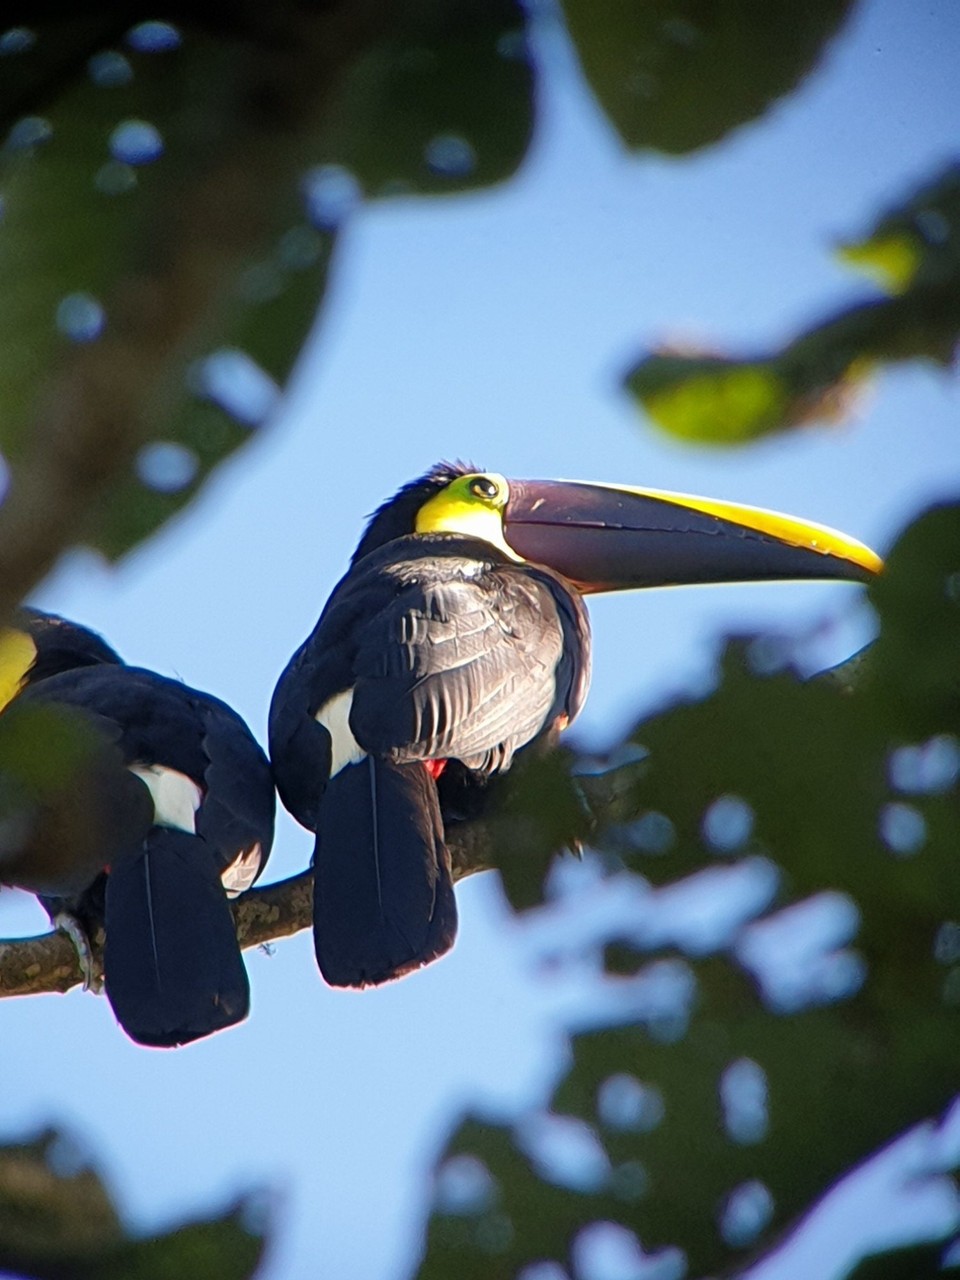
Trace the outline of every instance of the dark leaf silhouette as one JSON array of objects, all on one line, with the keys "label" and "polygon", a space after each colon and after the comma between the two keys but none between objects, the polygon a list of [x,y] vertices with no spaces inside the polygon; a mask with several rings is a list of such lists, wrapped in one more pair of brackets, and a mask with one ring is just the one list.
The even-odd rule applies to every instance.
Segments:
[{"label": "dark leaf silhouette", "polygon": [[616,0],[563,0],[563,8],[583,66],[594,93],[627,145],[679,155],[718,141],[733,129],[759,117],[776,99],[788,93],[814,68],[827,42],[839,29],[851,7],[847,0],[822,0],[789,9],[748,0],[721,3],[716,0],[655,0],[651,3],[631,4]]},{"label": "dark leaf silhouette", "polygon": [[135,4],[64,20],[31,13],[32,40],[6,53],[2,94],[4,215],[0,268],[5,301],[0,326],[3,420],[0,444],[13,467],[13,483],[0,519],[0,535],[11,553],[27,531],[39,542],[38,500],[48,513],[33,564],[5,574],[11,595],[24,592],[65,542],[78,538],[117,556],[185,504],[211,470],[267,419],[318,308],[339,224],[361,197],[450,191],[497,181],[512,172],[524,153],[531,127],[531,81],[520,10],[509,0],[370,6],[345,0],[339,5],[238,6],[228,12],[214,3],[185,7],[178,24],[150,22]]},{"label": "dark leaf silhouette", "polygon": [[31,1280],[121,1280],[124,1276],[145,1280],[169,1280],[178,1275],[206,1275],[221,1280],[247,1280],[256,1272],[266,1239],[262,1227],[253,1225],[257,1207],[254,1199],[240,1203],[219,1216],[193,1221],[151,1238],[134,1238],[124,1229],[108,1191],[85,1151],[69,1136],[52,1129],[29,1141],[0,1147],[0,1269]]}]

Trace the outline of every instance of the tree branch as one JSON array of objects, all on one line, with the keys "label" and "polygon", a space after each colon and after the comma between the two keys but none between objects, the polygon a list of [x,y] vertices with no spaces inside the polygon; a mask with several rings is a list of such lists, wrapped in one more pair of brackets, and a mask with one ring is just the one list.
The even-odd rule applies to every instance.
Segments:
[{"label": "tree branch", "polygon": [[[0,940],[0,997],[65,992],[85,981],[74,943],[66,932],[57,930],[29,938]],[[312,926],[312,873],[305,871],[291,878],[251,890],[232,904],[239,942],[243,949],[255,947],[296,933]],[[455,880],[492,866],[493,837],[490,823],[477,821],[454,830],[446,841],[451,853]],[[102,976],[103,933],[99,931],[91,941],[95,978]]]},{"label": "tree branch", "polygon": [[[30,938],[0,940],[0,997],[67,991],[84,980],[75,946],[67,933],[59,930]],[[232,904],[239,943],[244,949],[262,945],[312,927],[312,874],[307,870],[293,877],[250,890]],[[623,822],[637,816],[636,788],[638,763],[615,764],[597,773],[578,773],[575,782],[586,831],[595,831],[602,823]],[[455,881],[498,865],[497,849],[503,848],[507,832],[515,838],[510,842],[522,850],[525,842],[520,837],[517,815],[493,814],[451,827],[446,836]],[[867,662],[868,647],[815,678],[826,679],[848,693],[861,681]],[[102,975],[103,932],[91,939],[95,978]]]}]

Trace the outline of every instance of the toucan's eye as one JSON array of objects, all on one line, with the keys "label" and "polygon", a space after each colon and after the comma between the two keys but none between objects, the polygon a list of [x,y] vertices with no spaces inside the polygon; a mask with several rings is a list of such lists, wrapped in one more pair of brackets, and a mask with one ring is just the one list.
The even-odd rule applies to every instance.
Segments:
[{"label": "toucan's eye", "polygon": [[499,493],[499,487],[495,481],[484,475],[473,480],[470,485],[470,490],[473,495],[477,497],[489,500],[495,499]]}]

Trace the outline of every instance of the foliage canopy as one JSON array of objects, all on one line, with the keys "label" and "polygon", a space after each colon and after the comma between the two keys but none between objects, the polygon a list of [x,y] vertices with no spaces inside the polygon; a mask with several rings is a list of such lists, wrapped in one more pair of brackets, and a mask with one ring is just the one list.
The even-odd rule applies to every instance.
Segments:
[{"label": "foliage canopy", "polygon": [[[791,669],[788,649],[752,636],[730,642],[715,691],[640,722],[603,768],[569,750],[519,772],[491,841],[516,909],[538,910],[555,848],[586,838],[597,877],[643,892],[705,874],[749,885],[748,904],[722,937],[693,943],[630,924],[581,942],[624,997],[623,1025],[580,1033],[547,1112],[505,1126],[467,1117],[442,1155],[420,1277],[535,1277],[531,1263],[576,1270],[577,1244],[596,1222],[619,1223],[650,1249],[680,1248],[694,1274],[735,1270],[778,1237],[836,1178],[907,1126],[942,1112],[956,1089],[960,952],[955,900],[960,762],[960,506],[931,508],[903,533],[871,595],[881,633],[854,680],[801,681]],[[523,160],[534,122],[536,77],[524,35],[527,16],[512,0],[411,0],[387,6],[354,1],[174,6],[165,25],[135,2],[76,6],[69,20],[43,4],[1,38],[4,220],[0,237],[0,444],[12,474],[0,515],[0,608],[15,605],[69,545],[87,542],[117,557],[157,530],[269,414],[320,303],[344,213],[356,199],[465,189],[508,180]],[[728,446],[838,412],[867,368],[902,359],[952,360],[960,324],[960,183],[952,166],[906,195],[841,255],[879,281],[880,294],[858,300],[777,350],[743,358],[662,351],[636,359],[626,383],[650,421],[681,438]],[[815,68],[850,7],[838,0],[789,8],[748,1],[564,2],[565,20],[593,93],[627,147],[681,155],[717,142],[760,115]],[[242,1206],[148,1242],[129,1240],[97,1175],[59,1160],[54,1137],[0,1149],[0,1267],[27,1276],[252,1276],[264,1238]],[[48,749],[23,750],[24,726],[11,716],[0,725],[5,813],[22,804]],[[827,941],[806,955],[806,981],[769,960],[786,924],[800,912]],[[865,1277],[935,1274],[940,1252],[928,1245],[860,1268]],[[544,1134],[571,1125],[591,1153],[573,1173],[557,1169]]]}]

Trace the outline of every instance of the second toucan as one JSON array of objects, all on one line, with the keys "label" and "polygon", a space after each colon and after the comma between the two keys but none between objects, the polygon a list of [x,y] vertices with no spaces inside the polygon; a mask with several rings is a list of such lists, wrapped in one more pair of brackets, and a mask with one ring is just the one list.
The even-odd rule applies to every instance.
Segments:
[{"label": "second toucan", "polygon": [[677,584],[808,578],[865,581],[881,569],[879,558],[858,541],[822,526],[760,509],[655,490],[575,482],[516,480],[458,465],[441,464],[406,486],[376,511],[312,633],[295,653],[274,691],[270,717],[271,758],[281,800],[298,820],[315,833],[314,938],[321,973],[334,986],[361,987],[394,979],[442,955],[452,944],[458,926],[449,857],[444,842],[444,777],[482,780],[509,768],[517,751],[552,737],[574,720],[585,699],[590,677],[590,633],[585,593]]},{"label": "second toucan", "polygon": [[51,742],[62,754],[68,737],[78,748],[74,759],[60,761],[34,803],[24,804],[0,834],[0,881],[37,892],[54,921],[70,930],[84,958],[86,935],[103,925],[105,991],[118,1020],[131,1039],[153,1048],[182,1045],[242,1021],[249,1009],[249,985],[228,900],[253,884],[267,860],[273,836],[275,797],[269,762],[242,719],[221,700],[148,670],[126,666],[108,645],[87,628],[36,610],[24,610],[13,627],[0,634],[0,709],[11,703],[5,717],[55,717]]}]

